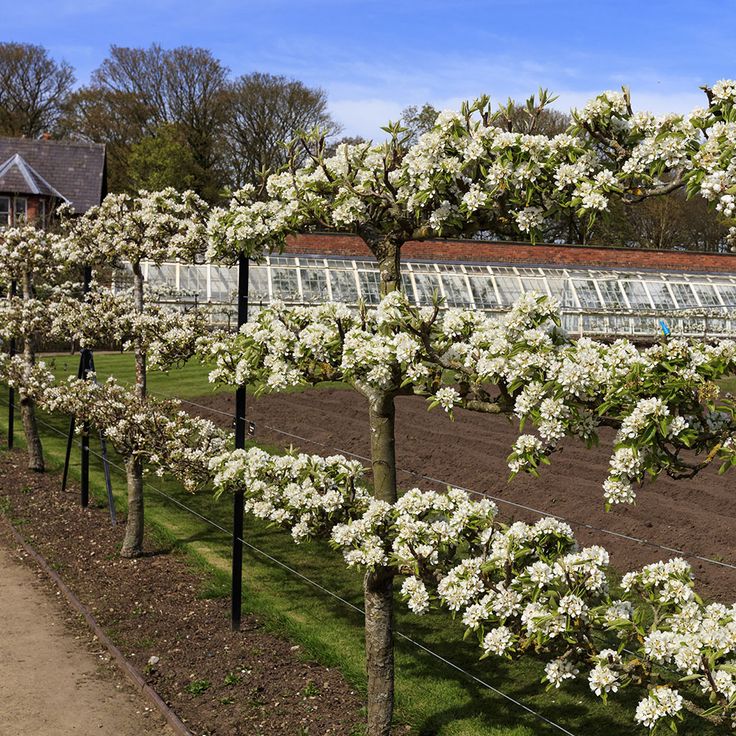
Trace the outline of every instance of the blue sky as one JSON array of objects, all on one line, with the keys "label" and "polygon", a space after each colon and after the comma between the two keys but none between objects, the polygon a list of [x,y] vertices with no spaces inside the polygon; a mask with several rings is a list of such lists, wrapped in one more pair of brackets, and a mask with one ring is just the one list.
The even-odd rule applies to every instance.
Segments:
[{"label": "blue sky", "polygon": [[705,100],[698,86],[736,75],[733,30],[736,26],[736,0],[669,0],[591,0],[587,2],[535,0],[257,0],[206,0],[192,1],[141,0],[38,0],[30,5],[9,2],[3,10],[3,39],[41,44],[76,67],[79,83],[84,83],[106,55],[109,46],[187,45],[208,47],[237,75],[255,70],[288,75],[326,90],[333,115],[344,125],[345,133],[376,137],[382,124],[397,117],[405,106],[429,101],[439,108],[454,107],[462,100],[487,91],[495,100],[526,96],[542,85],[559,94],[558,108],[581,105],[596,93],[625,84],[631,86],[635,107],[657,111],[687,111]]}]

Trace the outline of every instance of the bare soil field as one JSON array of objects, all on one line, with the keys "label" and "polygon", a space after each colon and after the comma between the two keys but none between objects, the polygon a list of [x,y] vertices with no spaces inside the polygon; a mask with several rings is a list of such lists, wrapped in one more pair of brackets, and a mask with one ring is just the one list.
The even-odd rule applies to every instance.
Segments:
[{"label": "bare soil field", "polygon": [[[614,432],[603,429],[600,446],[588,451],[582,443],[568,441],[552,459],[552,465],[543,469],[541,479],[521,474],[510,482],[506,458],[518,433],[516,424],[504,417],[457,410],[454,423],[439,409],[428,413],[426,401],[417,397],[397,398],[396,444],[400,486],[438,490],[442,485],[418,477],[425,476],[495,496],[504,519],[532,520],[540,516],[513,504],[519,504],[566,519],[572,525],[582,545],[601,544],[611,552],[611,566],[622,572],[658,560],[677,556],[676,549],[688,553],[697,578],[697,589],[707,597],[730,602],[736,599],[736,567],[736,535],[736,471],[719,477],[713,467],[691,480],[676,481],[664,477],[639,489],[637,504],[605,511],[601,486],[607,472]],[[337,389],[320,389],[298,393],[248,397],[247,417],[256,423],[256,440],[321,454],[347,451],[368,457],[370,445],[366,402],[355,392]],[[218,412],[233,412],[233,398],[227,394],[201,396],[193,401],[210,408],[186,407],[224,426],[232,426],[232,420]],[[647,545],[618,535],[632,536],[652,543]],[[726,565],[703,561],[692,555],[704,556]]]}]

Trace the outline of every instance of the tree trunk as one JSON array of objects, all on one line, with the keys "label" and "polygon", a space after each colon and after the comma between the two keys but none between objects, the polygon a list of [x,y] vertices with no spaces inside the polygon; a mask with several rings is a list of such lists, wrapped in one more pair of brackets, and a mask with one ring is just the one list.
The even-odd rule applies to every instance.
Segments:
[{"label": "tree trunk", "polygon": [[[136,377],[136,391],[139,398],[143,399],[146,395],[146,353],[141,344],[135,344],[135,351]],[[132,268],[134,277],[133,282],[134,306],[137,313],[142,315],[144,307],[143,301],[144,289],[144,281],[141,268],[140,263],[134,261]]]},{"label": "tree trunk", "polygon": [[133,558],[141,556],[143,552],[144,520],[143,473],[142,462],[136,458],[131,458],[126,461],[126,471],[128,508],[125,535],[120,555],[126,558]]},{"label": "tree trunk", "polygon": [[378,263],[380,275],[380,294],[381,298],[394,291],[402,289],[402,283],[400,267],[400,244],[388,241],[383,243],[377,254]]},{"label": "tree trunk", "polygon": [[[20,398],[20,410],[27,446],[28,468],[36,472],[44,472],[45,468],[41,441],[38,429],[35,411],[35,402],[32,398],[24,397],[18,391]],[[24,361],[30,370],[35,364],[35,337],[32,333],[24,336]],[[26,272],[23,276],[22,283],[23,300],[27,301],[33,298],[33,288],[30,273]]]},{"label": "tree trunk", "polygon": [[45,469],[42,446],[38,430],[35,412],[35,403],[31,398],[20,397],[20,412],[25,435],[27,448],[28,468],[39,473],[44,472]]},{"label": "tree trunk", "polygon": [[[390,736],[393,717],[394,690],[393,605],[393,571],[386,567],[380,567],[364,576],[366,666],[368,679],[367,706],[367,736]],[[377,393],[368,396],[374,497],[393,504],[397,499],[395,447],[395,407],[393,394]],[[400,263],[401,247],[405,237],[379,234],[363,228],[360,233],[377,259],[380,275],[379,293],[381,298],[402,288]]]},{"label": "tree trunk", "polygon": [[[379,567],[364,576],[366,665],[368,678],[368,725],[367,736],[390,736],[393,713],[394,681],[393,621],[393,574],[390,568]],[[392,503],[397,499],[394,425],[395,411],[393,395],[377,394],[369,398],[369,409],[374,496],[378,499]]]},{"label": "tree trunk", "polygon": [[[134,458],[129,458],[126,462],[126,471],[128,495],[128,512],[124,542],[121,551],[121,556],[130,558],[140,556],[143,552],[144,522],[143,467],[141,460]],[[144,400],[146,396],[146,354],[141,344],[135,344],[136,381],[136,393],[139,399]],[[133,283],[134,306],[137,313],[141,314],[143,310],[143,299],[144,281],[140,264],[135,261],[132,265],[134,278]]]},{"label": "tree trunk", "polygon": [[375,257],[379,268],[380,278],[379,293],[381,298],[394,291],[402,289],[401,278],[400,261],[401,247],[407,238],[399,233],[387,234],[378,232],[370,226],[366,225],[358,229],[358,233],[364,240]]}]

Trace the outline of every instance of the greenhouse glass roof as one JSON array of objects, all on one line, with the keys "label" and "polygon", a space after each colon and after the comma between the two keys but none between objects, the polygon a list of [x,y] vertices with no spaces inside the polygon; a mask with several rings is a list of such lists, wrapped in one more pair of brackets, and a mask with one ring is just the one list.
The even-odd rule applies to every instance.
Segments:
[{"label": "greenhouse glass roof", "polygon": [[[437,292],[449,307],[471,308],[492,312],[506,311],[522,293],[532,291],[557,297],[563,308],[565,329],[576,334],[645,336],[661,334],[661,319],[673,333],[697,336],[736,335],[736,274],[711,273],[707,274],[580,268],[542,267],[409,261],[402,264],[404,285],[411,301],[419,305],[429,305]],[[291,304],[309,304],[330,301],[375,304],[379,301],[379,274],[374,261],[329,257],[279,255],[250,265],[249,302],[254,309],[278,299]],[[160,266],[146,264],[143,272],[151,286],[169,289],[180,303],[208,304],[217,321],[231,321],[237,289],[237,269],[207,264],[193,265],[167,263]]]}]

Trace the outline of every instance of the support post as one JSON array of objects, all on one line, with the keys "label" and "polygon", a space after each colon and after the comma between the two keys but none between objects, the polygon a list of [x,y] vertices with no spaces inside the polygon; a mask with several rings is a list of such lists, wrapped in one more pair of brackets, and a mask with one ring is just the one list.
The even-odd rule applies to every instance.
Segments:
[{"label": "support post", "polygon": [[[89,422],[84,422],[82,426],[81,439],[81,456],[80,501],[82,508],[87,508],[89,504],[89,470],[90,452],[89,441],[90,429]],[[80,353],[80,361],[77,375],[78,379],[88,380],[90,372],[94,371],[93,353],[89,348],[81,348]],[[75,426],[75,418],[71,417],[66,449],[65,460],[62,482],[62,491],[66,491]],[[83,301],[91,288],[92,272],[91,267],[84,266]],[[114,525],[114,509],[111,511]],[[110,490],[108,486],[108,496]]]},{"label": "support post", "polygon": [[[88,420],[82,423],[81,442],[81,495],[80,502],[82,508],[86,509],[89,504],[89,471],[90,449],[89,444],[90,426]],[[91,370],[91,351],[85,348],[81,352],[80,360],[81,364],[82,379],[86,381]]]},{"label": "support post", "polygon": [[[116,526],[116,513],[111,481],[110,467],[107,450],[106,440],[102,431],[100,429],[99,436],[105,481],[109,510],[112,527]],[[95,373],[94,356],[90,350],[89,359],[89,371]],[[97,382],[96,375],[93,379]]]},{"label": "support post", "polygon": [[[233,631],[239,631],[241,623],[242,595],[242,577],[244,492],[241,490],[234,494],[233,521],[232,578],[231,597],[231,623]],[[242,252],[239,257],[238,268],[238,300],[237,307],[238,329],[248,321],[248,294],[249,260]],[[241,386],[236,389],[235,406],[235,449],[244,449],[246,436],[246,386]]]},{"label": "support post", "polygon": [[[64,466],[62,480],[62,492],[66,491],[70,462],[75,430],[75,417],[72,415],[70,419],[70,423],[68,432]],[[82,378],[84,370],[83,360],[81,356],[77,375],[78,380]]]},{"label": "support post", "polygon": [[[15,389],[10,386],[9,391],[8,424],[8,436],[7,441],[8,445],[8,449],[13,449],[14,445],[14,429],[15,407]],[[9,343],[9,356],[12,358],[16,353],[16,342],[14,337]],[[10,287],[10,298],[16,296],[17,290],[17,283],[12,279]]]}]

